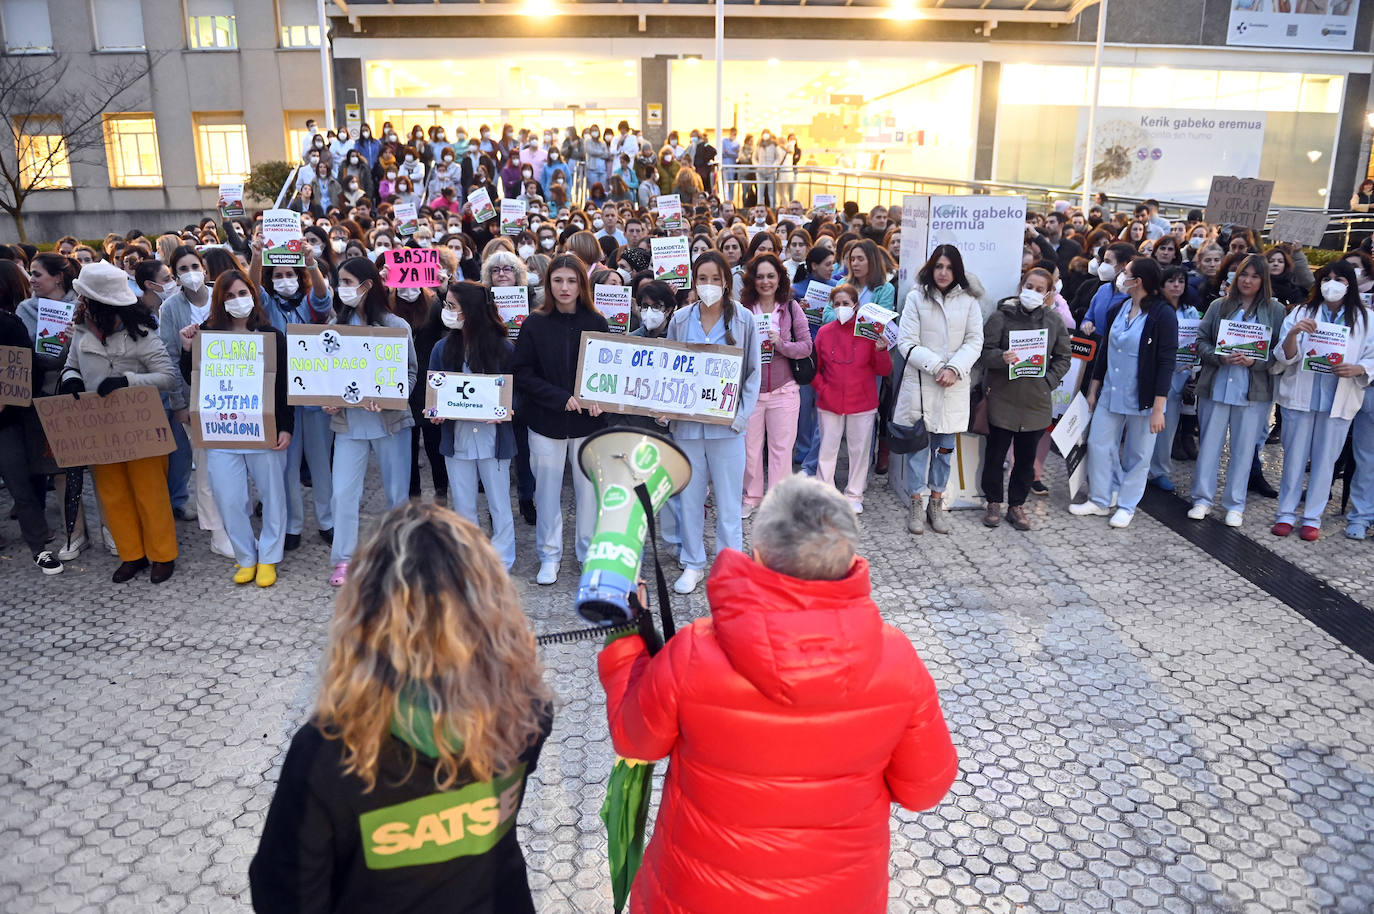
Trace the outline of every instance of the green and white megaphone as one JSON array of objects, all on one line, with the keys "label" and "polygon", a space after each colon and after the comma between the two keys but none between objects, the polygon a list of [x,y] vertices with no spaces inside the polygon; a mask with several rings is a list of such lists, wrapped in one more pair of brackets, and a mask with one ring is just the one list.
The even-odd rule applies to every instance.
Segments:
[{"label": "green and white megaphone", "polygon": [[604,625],[617,625],[630,619],[629,594],[635,590],[649,523],[638,489],[642,485],[655,516],[671,496],[681,491],[691,478],[691,465],[686,455],[669,438],[653,432],[616,426],[595,433],[585,440],[578,452],[578,465],[596,488],[598,505],[596,529],[590,543],[579,584],[576,609],[585,620]]}]

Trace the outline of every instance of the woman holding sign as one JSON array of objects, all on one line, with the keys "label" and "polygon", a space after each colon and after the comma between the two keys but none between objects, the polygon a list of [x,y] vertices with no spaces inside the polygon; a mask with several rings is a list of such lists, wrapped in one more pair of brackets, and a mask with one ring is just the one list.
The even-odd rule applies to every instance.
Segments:
[{"label": "woman holding sign", "polygon": [[576,256],[564,253],[553,260],[548,271],[545,301],[541,309],[530,314],[520,329],[510,368],[527,422],[531,465],[535,477],[536,537],[540,560],[537,584],[548,585],[557,582],[563,547],[562,483],[565,463],[572,467],[576,512],[576,553],[579,564],[584,561],[594,528],[597,512],[595,487],[577,466],[577,452],[586,437],[606,425],[598,404],[583,405],[576,396],[582,332],[608,332],[608,322],[596,311],[584,263]]},{"label": "woman holding sign", "polygon": [[[110,263],[98,262],[85,267],[73,285],[80,303],[72,329],[72,337],[58,393],[75,395],[90,390],[104,397],[131,385],[146,385],[170,392],[182,384],[175,365],[156,332],[156,319],[136,305],[137,300],[122,270]],[[151,583],[162,583],[172,576],[177,555],[177,541],[167,484],[167,455],[163,455],[93,466],[92,473],[104,515],[122,562],[111,579],[116,583],[126,582],[151,564]]]},{"label": "woman holding sign", "polygon": [[1156,261],[1146,257],[1136,257],[1123,267],[1116,284],[1126,292],[1127,298],[1106,314],[1103,357],[1093,360],[1087,400],[1093,412],[1088,441],[1087,468],[1090,498],[1069,508],[1071,513],[1082,516],[1110,514],[1113,493],[1118,507],[1108,523],[1112,528],[1124,528],[1130,523],[1145,488],[1156,437],[1165,427],[1165,407],[1173,381],[1178,345],[1178,322],[1174,308],[1161,294],[1161,271]]},{"label": "woman holding sign", "polygon": [[[1354,271],[1346,261],[1335,261],[1325,270],[1312,301],[1293,310],[1285,319],[1275,357],[1284,372],[1279,376],[1277,400],[1282,410],[1283,469],[1276,520],[1271,532],[1277,536],[1288,536],[1299,519],[1299,506],[1302,501],[1300,537],[1308,542],[1317,540],[1329,497],[1335,463],[1344,446],[1351,424],[1364,403],[1364,391],[1374,370],[1374,340],[1370,336],[1370,314],[1361,301]],[[1310,471],[1303,499],[1303,475],[1310,462]],[[1374,457],[1364,452],[1357,453],[1360,463]]]},{"label": "woman holding sign", "polygon": [[[332,507],[335,525],[331,551],[333,571],[329,582],[335,586],[343,585],[358,538],[359,514],[369,456],[376,455],[388,509],[394,507],[409,498],[410,430],[415,421],[409,408],[385,409],[366,399],[354,407],[324,407],[324,412],[332,416],[331,429],[335,434]],[[366,258],[353,258],[339,266],[334,322],[342,325],[405,328],[406,334],[408,389],[414,388],[417,372],[417,358],[408,323],[388,310],[388,293],[374,264]]]},{"label": "woman holding sign", "polygon": [[734,420],[728,426],[680,419],[671,422],[672,437],[690,459],[693,475],[679,497],[682,573],[673,587],[681,595],[693,592],[705,576],[707,561],[704,539],[704,522],[708,480],[713,490],[717,516],[717,551],[742,547],[743,470],[746,458],[745,430],[756,403],[761,379],[759,335],[754,317],[738,306],[730,294],[730,268],[719,252],[706,251],[693,263],[692,276],[696,302],[675,312],[669,324],[667,337],[678,342],[715,344],[742,349],[739,396]]},{"label": "woman holding sign", "polygon": [[1216,494],[1222,449],[1229,435],[1229,460],[1222,502],[1227,526],[1241,527],[1256,443],[1270,412],[1274,397],[1273,375],[1283,368],[1270,357],[1278,342],[1285,315],[1283,306],[1271,298],[1268,267],[1263,257],[1253,253],[1238,262],[1236,276],[1225,295],[1211,304],[1199,326],[1197,342],[1200,369],[1197,386],[1201,435],[1192,491],[1193,505],[1187,517],[1200,521],[1208,515]]},{"label": "woman holding sign", "polygon": [[[1179,327],[1179,353],[1165,406],[1165,428],[1156,438],[1148,482],[1166,492],[1176,491],[1170,476],[1173,469],[1172,457],[1187,453],[1177,441],[1195,442],[1197,427],[1195,394],[1190,407],[1184,405],[1184,392],[1193,377],[1197,363],[1195,342],[1200,315],[1197,309],[1188,303],[1188,273],[1181,265],[1164,268],[1162,275],[1162,297],[1174,308]],[[1156,249],[1167,240],[1167,236],[1157,244]]]},{"label": "woman holding sign", "polygon": [[[493,530],[491,544],[509,571],[515,561],[515,534],[510,499],[510,463],[515,453],[515,436],[511,422],[447,420],[435,417],[429,421],[440,430],[440,450],[446,463],[452,509],[474,524],[478,524],[477,501],[479,482],[486,493]],[[462,281],[449,285],[440,317],[448,333],[436,343],[428,359],[428,370],[454,373],[499,375],[507,373],[514,348],[507,338],[506,327],[482,284]]]},{"label": "woman holding sign", "polygon": [[[287,403],[287,342],[284,334],[273,327],[258,298],[256,288],[245,273],[234,271],[222,274],[215,285],[208,318],[199,325],[192,323],[181,330],[180,370],[185,381],[192,382],[193,348],[201,346],[197,336],[201,330],[238,334],[238,338],[225,338],[224,348],[252,344],[263,346],[268,335],[275,337],[275,390],[261,390],[264,403],[269,396],[274,399],[276,438],[253,443],[254,447],[214,448],[204,449],[206,469],[215,502],[233,547],[236,564],[233,582],[240,585],[254,582],[263,589],[277,582],[276,568],[284,554],[288,525],[287,452],[294,428],[295,411]],[[251,476],[262,503],[262,527],[259,537],[253,537],[248,481]],[[224,366],[233,367],[238,358],[228,354]]]}]

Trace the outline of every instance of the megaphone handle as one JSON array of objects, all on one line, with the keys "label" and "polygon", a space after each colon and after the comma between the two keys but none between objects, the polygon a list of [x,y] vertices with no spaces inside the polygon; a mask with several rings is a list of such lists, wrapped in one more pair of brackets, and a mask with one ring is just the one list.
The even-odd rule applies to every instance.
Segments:
[{"label": "megaphone handle", "polygon": [[660,618],[665,642],[675,634],[675,628],[669,598],[668,586],[660,564],[655,515],[650,495],[645,484],[641,482],[635,486],[635,492],[639,499],[647,519],[648,533],[652,548]]}]

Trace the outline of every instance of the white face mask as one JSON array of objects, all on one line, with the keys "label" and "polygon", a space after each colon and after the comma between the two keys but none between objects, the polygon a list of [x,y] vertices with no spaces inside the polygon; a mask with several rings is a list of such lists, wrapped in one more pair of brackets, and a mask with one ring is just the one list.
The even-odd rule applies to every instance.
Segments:
[{"label": "white face mask", "polygon": [[1331,303],[1339,302],[1344,298],[1347,290],[1346,284],[1334,279],[1328,279],[1321,284],[1321,291],[1324,301]]},{"label": "white face mask", "polygon": [[417,246],[421,248],[427,248],[431,247],[433,242],[431,238],[417,238],[416,241]]},{"label": "white face mask", "polygon": [[1055,282],[1055,292],[1058,293],[1062,291],[1063,285],[1062,279],[1057,279]]},{"label": "white face mask", "polygon": [[1200,249],[1203,243],[1204,239],[1202,236],[1195,236],[1190,238],[1188,242],[1189,246],[1195,250]]},{"label": "white face mask", "polygon": [[181,284],[186,290],[194,292],[203,287],[205,280],[205,273],[202,271],[189,271],[179,275],[179,280]]},{"label": "white face mask", "polygon": [[542,238],[540,242],[540,247],[545,250],[552,250],[555,245],[555,240],[552,238]]},{"label": "white face mask", "polygon": [[658,329],[664,322],[665,316],[662,310],[654,309],[645,309],[640,312],[641,325],[650,331]]},{"label": "white face mask", "polygon": [[405,161],[408,165],[415,161],[415,156],[407,154],[405,157]]},{"label": "white face mask", "polygon": [[1096,257],[1089,259],[1088,268],[1088,273],[1095,277],[1101,262]]},{"label": "white face mask", "polygon": [[360,288],[356,286],[340,286],[338,289],[338,296],[342,304],[346,306],[351,306],[355,305],[361,296]]},{"label": "white face mask", "polygon": [[572,224],[576,230],[585,230],[586,227],[584,223],[579,220],[573,220]]},{"label": "white face mask", "polygon": [[417,288],[405,288],[397,290],[397,293],[400,298],[408,302],[413,302],[420,296],[420,290]]},{"label": "white face mask", "polygon": [[294,276],[279,279],[274,282],[274,288],[278,295],[287,298],[291,298],[295,296],[299,289],[298,279]]},{"label": "white face mask", "polygon": [[717,285],[711,284],[702,284],[697,287],[697,295],[703,304],[709,307],[714,305],[721,301],[723,294],[723,288]]},{"label": "white face mask", "polygon": [[1028,310],[1035,310],[1044,306],[1044,294],[1029,288],[1023,288],[1019,295],[1020,303]]},{"label": "white face mask", "polygon": [[837,306],[833,308],[834,313],[837,321],[842,324],[846,324],[853,318],[855,309],[851,306]]},{"label": "white face mask", "polygon": [[616,271],[624,283],[628,284],[632,278],[632,274],[628,269],[621,267]]},{"label": "white face mask", "polygon": [[342,239],[333,239],[331,242],[331,248],[336,253],[343,253],[346,247],[346,242]]},{"label": "white face mask", "polygon": [[526,260],[535,253],[535,249],[533,245],[528,244],[524,244],[519,246],[517,253],[522,260]]},{"label": "white face mask", "polygon": [[460,311],[445,308],[441,313],[441,318],[444,326],[450,329],[462,329],[464,324],[464,318]]},{"label": "white face mask", "polygon": [[312,244],[311,247],[312,253],[315,258],[322,258],[324,253],[324,247],[320,244]]},{"label": "white face mask", "polygon": [[1111,282],[1116,276],[1116,268],[1112,264],[1103,262],[1099,265],[1096,271],[1099,279],[1104,282]]},{"label": "white face mask", "polygon": [[165,301],[178,291],[178,287],[176,282],[173,281],[154,288],[160,300]]},{"label": "white face mask", "polygon": [[593,219],[593,228],[599,230],[603,228],[604,222],[601,218]]},{"label": "white face mask", "polygon": [[1354,274],[1357,281],[1362,281],[1365,276],[1365,269],[1361,266],[1355,266],[1354,269]]},{"label": "white face mask", "polygon": [[228,298],[225,302],[225,307],[228,314],[235,319],[243,319],[247,317],[252,313],[254,305],[252,294]]}]

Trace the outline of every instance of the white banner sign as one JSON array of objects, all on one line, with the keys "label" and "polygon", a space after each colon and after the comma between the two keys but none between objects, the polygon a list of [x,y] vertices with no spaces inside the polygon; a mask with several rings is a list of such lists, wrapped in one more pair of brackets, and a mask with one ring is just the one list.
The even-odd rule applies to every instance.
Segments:
[{"label": "white banner sign", "polygon": [[1232,0],[1226,44],[1234,46],[1300,48],[1349,51],[1353,49],[1359,0]]},{"label": "white banner sign", "polygon": [[424,411],[425,417],[470,421],[509,421],[512,416],[513,379],[511,375],[490,375],[435,371],[429,371],[427,376],[426,405]]}]

